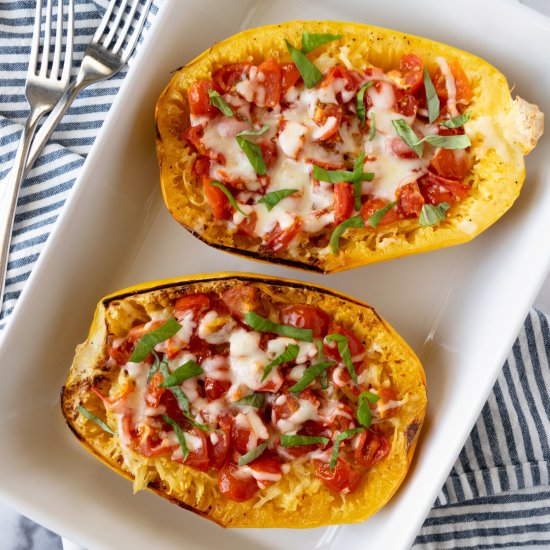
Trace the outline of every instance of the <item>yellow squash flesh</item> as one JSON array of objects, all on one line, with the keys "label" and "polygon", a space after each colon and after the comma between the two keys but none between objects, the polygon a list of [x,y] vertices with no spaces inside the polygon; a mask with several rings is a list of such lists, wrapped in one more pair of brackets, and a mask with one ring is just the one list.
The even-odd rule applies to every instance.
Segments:
[{"label": "yellow squash flesh", "polygon": [[[327,21],[295,21],[242,32],[212,47],[176,73],[160,97],[156,106],[157,152],[160,166],[162,190],[167,207],[177,221],[202,240],[212,246],[258,260],[285,264],[290,266],[327,273],[462,243],[470,240],[490,226],[510,208],[520,192],[525,176],[523,156],[533,148],[542,133],[543,116],[537,107],[519,98],[512,99],[505,77],[493,67],[478,57],[434,41],[390,30],[358,24]],[[309,57],[314,61],[330,56],[342,65],[347,64],[362,70],[366,63],[388,70],[396,69],[402,55],[413,52],[425,62],[429,70],[436,70],[436,57],[459,60],[474,90],[469,109],[473,115],[465,128],[472,142],[473,166],[465,181],[473,188],[466,199],[453,205],[444,221],[434,226],[422,227],[415,221],[407,220],[378,229],[347,229],[337,254],[332,254],[328,247],[319,248],[304,238],[297,247],[288,248],[276,255],[262,248],[258,241],[236,234],[223,222],[215,221],[199,180],[191,171],[195,155],[182,136],[189,124],[187,90],[192,83],[201,79],[210,79],[212,72],[228,63],[251,61],[258,64],[270,56],[282,62],[290,62],[284,39],[299,47],[303,30],[315,33],[342,34],[342,39],[317,48]]]},{"label": "yellow squash flesh", "polygon": [[[97,307],[87,341],[77,347],[75,358],[62,393],[62,410],[68,425],[83,445],[102,461],[120,474],[134,481],[134,490],[146,488],[225,527],[281,527],[302,528],[364,521],[382,507],[398,489],[410,465],[423,421],[427,404],[424,372],[418,358],[396,332],[368,305],[330,290],[304,283],[262,276],[231,274],[206,275],[148,283],[123,290],[102,299]],[[395,389],[399,400],[405,401],[390,421],[394,428],[390,455],[367,472],[357,492],[343,497],[327,489],[314,474],[312,465],[306,462],[294,467],[281,480],[261,491],[249,501],[238,503],[227,499],[219,493],[215,477],[171,461],[165,457],[148,459],[134,452],[121,449],[116,436],[112,436],[78,413],[78,406],[83,406],[116,430],[116,421],[107,414],[101,400],[89,388],[96,387],[105,395],[116,396],[119,366],[106,368],[107,345],[110,338],[125,336],[132,324],[147,322],[152,314],[170,305],[182,294],[193,292],[221,292],[242,282],[257,286],[274,303],[309,303],[332,313],[334,321],[353,331],[364,341],[369,361],[377,364]]]}]

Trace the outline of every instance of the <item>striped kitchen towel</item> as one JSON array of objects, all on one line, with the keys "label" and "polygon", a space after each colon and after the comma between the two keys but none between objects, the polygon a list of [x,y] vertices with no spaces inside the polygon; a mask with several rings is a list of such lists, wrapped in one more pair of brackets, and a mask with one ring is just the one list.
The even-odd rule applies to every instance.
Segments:
[{"label": "striped kitchen towel", "polygon": [[[531,311],[486,405],[414,544],[414,549],[503,548],[550,547],[550,497],[549,474],[550,402],[547,389],[550,385],[550,330],[547,317],[539,312]],[[0,319],[0,328],[5,324],[55,222],[126,72],[122,71],[115,78],[95,85],[80,96],[62,121],[36,165],[23,185],[16,215],[5,298]],[[28,107],[23,93],[34,12],[34,0],[1,0],[0,12],[0,181],[6,176],[11,167]],[[76,63],[80,60],[108,1],[75,0],[76,12],[75,45]],[[43,550],[61,547],[60,540],[21,518],[20,525],[25,532],[29,532]],[[0,520],[0,548],[10,550],[21,548],[21,539],[7,538],[9,530]],[[162,0],[154,3],[144,34],[153,19]]]}]

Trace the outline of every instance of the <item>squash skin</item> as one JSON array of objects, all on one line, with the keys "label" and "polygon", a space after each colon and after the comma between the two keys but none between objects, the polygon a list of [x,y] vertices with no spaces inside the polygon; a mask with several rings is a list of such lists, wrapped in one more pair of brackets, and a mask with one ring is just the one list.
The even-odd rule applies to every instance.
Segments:
[{"label": "squash skin", "polygon": [[[211,246],[254,259],[324,273],[336,272],[363,265],[467,242],[488,228],[510,208],[518,196],[525,178],[523,155],[533,148],[542,132],[543,116],[537,108],[519,99],[513,100],[504,76],[482,59],[452,47],[423,38],[385,29],[358,24],[327,21],[295,21],[245,31],[215,45],[177,72],[161,95],[156,105],[157,148],[163,196],[168,209],[177,221],[193,234]],[[421,227],[416,220],[407,220],[379,229],[348,229],[337,254],[303,243],[293,256],[287,249],[276,255],[261,249],[257,243],[228,231],[225,224],[213,220],[210,206],[205,202],[201,185],[191,171],[193,153],[181,136],[187,126],[188,114],[186,90],[193,81],[210,77],[212,72],[225,64],[250,59],[257,63],[268,57],[274,57],[283,63],[290,60],[284,40],[300,45],[303,30],[315,33],[343,34],[343,38],[316,49],[312,59],[325,53],[336,56],[341,46],[350,47],[348,56],[354,66],[360,67],[363,58],[385,70],[396,68],[403,53],[414,53],[424,60],[429,69],[435,68],[437,57],[442,56],[459,61],[469,78],[473,91],[473,98],[468,110],[472,111],[472,119],[464,126],[472,142],[473,167],[465,182],[473,185],[467,199],[454,204],[447,214],[447,219],[435,226]]]},{"label": "squash skin", "polygon": [[[256,275],[230,273],[198,276],[147,283],[126,289],[103,298],[97,306],[88,339],[79,346],[68,378],[62,391],[61,403],[64,416],[70,428],[84,447],[118,473],[133,480],[132,472],[120,461],[120,456],[111,452],[114,439],[91,422],[85,420],[76,409],[81,404],[101,419],[105,416],[104,408],[98,397],[89,390],[93,384],[105,390],[113,374],[104,369],[108,331],[116,335],[125,326],[123,301],[137,303],[146,309],[153,304],[166,303],[190,288],[200,290],[227,288],[234,284],[243,282],[267,288],[277,299],[309,303],[335,311],[334,320],[353,329],[357,335],[384,350],[384,365],[400,399],[408,399],[395,417],[395,429],[390,455],[370,470],[357,492],[344,498],[334,494],[322,485],[312,494],[304,493],[294,501],[295,510],[286,510],[270,501],[261,507],[254,507],[256,499],[242,503],[233,502],[220,495],[211,476],[180,464],[161,459],[151,459],[171,478],[170,483],[155,469],[149,480],[148,489],[177,504],[225,527],[279,527],[302,528],[364,521],[384,505],[400,486],[411,462],[423,421],[427,404],[424,372],[415,354],[392,328],[368,305],[328,289],[304,283]],[[175,481],[177,486],[170,492],[169,485]]]}]

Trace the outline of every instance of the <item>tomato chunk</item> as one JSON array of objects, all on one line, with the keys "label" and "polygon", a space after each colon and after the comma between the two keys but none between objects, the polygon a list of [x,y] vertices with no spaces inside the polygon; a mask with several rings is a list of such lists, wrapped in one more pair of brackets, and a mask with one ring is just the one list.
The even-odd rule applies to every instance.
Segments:
[{"label": "tomato chunk", "polygon": [[219,422],[222,432],[214,432],[210,433],[207,439],[208,447],[208,451],[210,459],[210,467],[219,470],[222,468],[226,461],[230,446],[230,441],[232,418],[229,414],[222,417]]},{"label": "tomato chunk", "polygon": [[470,168],[471,161],[468,152],[464,150],[453,150],[440,148],[436,151],[435,155],[430,164],[430,166],[436,174],[444,178],[453,180],[462,181],[466,176]]},{"label": "tomato chunk", "polygon": [[336,225],[341,223],[350,217],[354,209],[354,190],[352,184],[345,182],[339,182],[334,185],[334,221]]},{"label": "tomato chunk", "polygon": [[413,54],[406,54],[401,59],[399,63],[399,68],[402,74],[405,87],[409,93],[414,94],[419,88],[423,82],[423,76],[424,64],[422,60]]},{"label": "tomato chunk", "polygon": [[201,293],[191,294],[182,296],[176,300],[174,307],[176,313],[182,313],[188,310],[193,310],[196,314],[204,311],[210,307],[210,299],[207,294]]},{"label": "tomato chunk", "polygon": [[285,306],[280,310],[281,320],[282,324],[298,328],[312,329],[314,338],[323,338],[328,332],[328,328],[330,324],[330,319],[328,315],[320,309],[310,305],[303,304],[291,305]]},{"label": "tomato chunk", "polygon": [[231,463],[227,463],[220,472],[218,479],[218,489],[226,498],[238,502],[243,502],[252,498],[259,489],[258,483],[256,481],[253,477],[237,477],[236,472],[238,469],[237,465]]},{"label": "tomato chunk", "polygon": [[[257,483],[260,488],[264,488],[276,482],[277,480],[272,478],[282,475],[281,463],[278,459],[271,456],[267,456],[264,454],[248,464],[249,468],[250,468],[259,474],[256,480]],[[264,476],[260,475],[262,474],[267,474]]]},{"label": "tomato chunk", "polygon": [[213,180],[207,177],[202,177],[203,185],[206,196],[209,203],[212,208],[214,217],[217,220],[226,220],[231,218],[231,206],[227,197],[222,190],[210,184]]},{"label": "tomato chunk", "polygon": [[[365,349],[363,344],[359,338],[352,332],[337,324],[331,324],[328,331],[329,334],[339,334],[345,336],[347,339],[351,358],[353,363],[361,363]],[[324,348],[325,354],[331,358],[339,361],[342,359],[338,350],[337,343],[333,341],[324,343]]]},{"label": "tomato chunk", "polygon": [[281,69],[278,63],[275,59],[271,58],[265,61],[258,66],[258,73],[264,76],[260,83],[265,90],[264,105],[268,107],[276,107],[280,101],[281,93]]},{"label": "tomato chunk", "polygon": [[[361,206],[360,214],[363,218],[367,227],[369,218],[376,212],[387,205],[389,203],[381,199],[370,199]],[[400,219],[397,209],[394,207],[387,211],[381,219],[377,226],[384,226],[395,222]],[[368,227],[370,227],[369,223]]]},{"label": "tomato chunk", "polygon": [[208,116],[212,117],[219,113],[219,110],[211,104],[208,91],[212,89],[215,90],[215,86],[212,81],[204,80],[200,80],[191,84],[188,90],[188,95],[189,107],[191,115],[202,116]]},{"label": "tomato chunk", "polygon": [[293,86],[300,80],[301,76],[295,64],[293,63],[289,63],[281,65],[282,80],[281,87],[281,94],[284,94]]},{"label": "tomato chunk", "polygon": [[279,222],[268,236],[265,245],[266,247],[274,252],[280,251],[290,244],[290,243],[299,233],[303,222],[298,216],[294,221],[292,225],[284,229],[280,229]]},{"label": "tomato chunk", "polygon": [[[459,61],[455,59],[448,60],[449,69],[450,69],[453,77],[456,91],[455,99],[457,104],[468,105],[471,101],[473,93],[469,80],[464,71]],[[433,83],[438,96],[446,102],[448,99],[448,92],[445,75],[444,75],[439,67],[438,67],[435,72],[433,79]]]},{"label": "tomato chunk", "polygon": [[204,432],[197,428],[193,428],[192,433],[194,437],[194,442],[196,442],[196,447],[189,451],[187,458],[182,462],[186,465],[200,471],[206,472],[209,467],[208,448],[206,438]]},{"label": "tomato chunk", "polygon": [[354,452],[355,454],[355,462],[359,465],[370,468],[385,458],[390,452],[390,445],[387,439],[383,434],[375,433],[369,430],[366,430],[358,435],[357,444]]},{"label": "tomato chunk", "polygon": [[232,90],[232,89],[238,81],[242,80],[244,76],[248,73],[253,64],[250,63],[231,63],[224,66],[214,72],[212,76],[213,80],[222,92],[226,93]]},{"label": "tomato chunk", "polygon": [[348,462],[343,458],[339,457],[335,467],[331,472],[329,463],[317,460],[313,460],[316,474],[329,489],[336,492],[354,493],[358,488],[361,481],[361,474],[351,468]]},{"label": "tomato chunk", "polygon": [[398,208],[403,215],[407,217],[419,217],[423,206],[425,202],[424,198],[421,193],[417,181],[403,186],[398,191]]}]

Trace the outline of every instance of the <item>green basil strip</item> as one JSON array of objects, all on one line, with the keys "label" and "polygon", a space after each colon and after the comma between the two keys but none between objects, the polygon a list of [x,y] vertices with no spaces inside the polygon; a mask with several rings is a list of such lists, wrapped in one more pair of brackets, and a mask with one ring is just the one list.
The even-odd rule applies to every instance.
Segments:
[{"label": "green basil strip", "polygon": [[320,167],[316,165],[313,165],[313,177],[319,181],[323,181],[331,183],[347,182],[351,182],[353,177],[353,172],[349,171],[341,170],[327,170]]},{"label": "green basil strip", "polygon": [[268,193],[258,200],[258,202],[266,205],[268,211],[271,211],[273,207],[277,205],[281,200],[299,191],[296,189],[280,189],[275,191]]},{"label": "green basil strip", "polygon": [[267,125],[263,125],[261,129],[257,130],[244,130],[237,134],[237,137],[252,136],[259,136],[263,134],[269,129],[269,125],[265,124]]},{"label": "green basil strip", "polygon": [[235,210],[248,219],[250,215],[245,213],[238,205],[235,199],[229,190],[221,183],[217,181],[211,181],[211,185],[220,189],[226,196]]},{"label": "green basil strip", "polygon": [[431,226],[443,220],[446,216],[446,212],[450,207],[449,203],[443,202],[435,206],[430,204],[425,204],[423,205],[419,219],[419,224],[424,227]]},{"label": "green basil strip", "polygon": [[370,123],[369,137],[369,141],[373,141],[376,135],[376,127],[375,112],[371,112]]},{"label": "green basil strip", "polygon": [[224,433],[223,430],[219,429],[212,428],[204,424],[201,424],[191,417],[190,413],[186,412],[184,414],[188,422],[193,426],[203,431],[210,432]]},{"label": "green basil strip", "polygon": [[372,415],[370,407],[370,404],[377,402],[380,398],[379,396],[371,392],[367,391],[363,391],[358,397],[357,417],[361,425],[367,428],[370,427],[372,420]]},{"label": "green basil strip", "polygon": [[470,119],[471,113],[469,110],[468,112],[448,120],[445,120],[440,123],[440,125],[450,129],[458,128],[462,126]]},{"label": "green basil strip", "polygon": [[281,444],[285,447],[290,447],[317,444],[327,445],[330,441],[328,438],[319,436],[312,436],[290,435],[285,435],[283,434],[279,436]]},{"label": "green basil strip", "polygon": [[106,432],[116,436],[118,432],[114,432],[107,424],[97,417],[83,406],[79,405],[76,409],[85,417],[96,424]]},{"label": "green basil strip", "polygon": [[286,40],[285,40],[287,48],[307,88],[311,89],[322,80],[323,76],[321,72],[306,56],[303,52],[296,48]]},{"label": "green basil strip", "polygon": [[152,377],[159,368],[160,366],[160,360],[158,354],[154,351],[152,351],[153,357],[154,355],[154,360],[153,364],[149,370],[146,381],[147,381],[147,385],[149,383]]},{"label": "green basil strip", "polygon": [[256,144],[246,139],[242,136],[237,136],[236,139],[239,146],[243,151],[257,174],[261,176],[267,174],[267,168],[263,156],[261,148]]},{"label": "green basil strip", "polygon": [[432,123],[439,117],[440,111],[440,101],[426,67],[424,67],[424,74],[423,78],[426,95],[428,110],[429,118],[429,122]]},{"label": "green basil strip", "polygon": [[309,53],[318,47],[332,41],[342,38],[342,35],[326,34],[321,34],[311,33],[305,30],[302,34],[302,46],[301,51],[305,54]]},{"label": "green basil strip", "polygon": [[356,97],[356,109],[357,115],[362,125],[364,125],[366,121],[366,109],[364,101],[364,94],[367,89],[374,85],[374,81],[369,81],[361,87]]},{"label": "green basil strip", "polygon": [[183,460],[185,461],[189,454],[189,450],[186,443],[184,432],[176,422],[171,418],[165,414],[163,416],[163,420],[172,427],[177,437],[181,447],[183,454]]},{"label": "green basil strip", "polygon": [[292,393],[300,393],[322,373],[326,371],[328,368],[337,363],[334,361],[325,361],[313,365],[306,369],[303,374],[300,380],[288,389]]},{"label": "green basil strip", "polygon": [[244,397],[233,403],[234,405],[238,405],[249,406],[257,408],[262,408],[265,403],[265,395],[262,393],[254,393]]},{"label": "green basil strip", "polygon": [[194,361],[190,360],[175,370],[167,377],[164,380],[158,387],[167,388],[174,386],[178,386],[187,379],[203,374],[204,370]]},{"label": "green basil strip", "polygon": [[254,460],[260,456],[264,452],[268,445],[267,441],[262,443],[244,455],[239,458],[238,463],[239,466],[243,466]]},{"label": "green basil strip", "polygon": [[154,348],[154,346],[168,339],[173,336],[182,328],[175,318],[171,318],[167,322],[141,337],[138,342],[129,361],[132,362],[138,363],[144,360]]},{"label": "green basil strip", "polygon": [[363,179],[370,181],[374,178],[374,173],[364,173],[363,169],[365,158],[365,153],[363,150],[357,159],[354,164],[353,175],[354,203],[355,210],[360,210],[361,206],[361,193],[362,183]]},{"label": "green basil strip", "polygon": [[330,238],[329,244],[333,254],[337,254],[336,253],[339,247],[339,242],[341,237],[345,231],[349,228],[360,228],[364,227],[364,223],[363,218],[359,215],[349,218],[337,226],[335,228]]},{"label": "green basil strip", "polygon": [[396,120],[392,120],[392,123],[397,133],[405,142],[416,154],[420,158],[422,158],[422,152],[423,154],[421,143],[418,137],[412,129],[407,123],[404,119],[398,119]]},{"label": "green basil strip", "polygon": [[217,91],[213,89],[208,89],[208,95],[210,99],[210,103],[215,107],[219,109],[223,114],[229,117],[233,117],[235,114],[231,107],[230,107]]},{"label": "green basil strip", "polygon": [[[323,370],[319,375],[321,387],[323,389],[328,389],[328,378],[327,371]],[[323,345],[323,340],[317,340],[318,360],[319,362],[323,362],[325,358],[324,354]]]},{"label": "green basil strip", "polygon": [[330,464],[330,472],[335,468],[337,462],[338,452],[339,446],[342,441],[351,437],[356,434],[363,432],[366,428],[354,428],[341,433],[335,440],[333,450],[331,455]]},{"label": "green basil strip", "polygon": [[[189,401],[186,395],[181,388],[176,386],[168,389],[170,390],[176,399],[179,407],[181,411],[187,414],[189,413],[190,409]],[[167,379],[170,375],[165,361],[162,361],[159,367],[164,379]]]},{"label": "green basil strip", "polygon": [[471,142],[468,136],[464,134],[465,135],[442,136],[444,135],[430,135],[425,137],[417,143],[427,142],[436,147],[447,149],[464,149],[471,146]]},{"label": "green basil strip", "polygon": [[369,217],[368,222],[372,226],[370,227],[376,228],[384,216],[389,210],[397,205],[398,201],[394,201],[387,204],[383,207],[376,211]]},{"label": "green basil strip", "polygon": [[262,376],[261,381],[262,382],[266,379],[274,367],[287,362],[295,360],[298,355],[299,351],[299,345],[295,344],[289,344],[283,353],[280,355],[273,361],[265,367],[264,372]]},{"label": "green basil strip", "polygon": [[351,358],[349,347],[348,339],[343,335],[338,333],[334,333],[326,336],[326,341],[333,341],[337,342],[338,351],[352,379],[356,386],[358,386],[358,382],[357,377]]},{"label": "green basil strip", "polygon": [[310,342],[313,342],[313,333],[312,329],[304,329],[292,327],[275,323],[268,319],[262,317],[252,311],[245,313],[244,319],[247,325],[259,332],[271,332],[284,336]]}]

